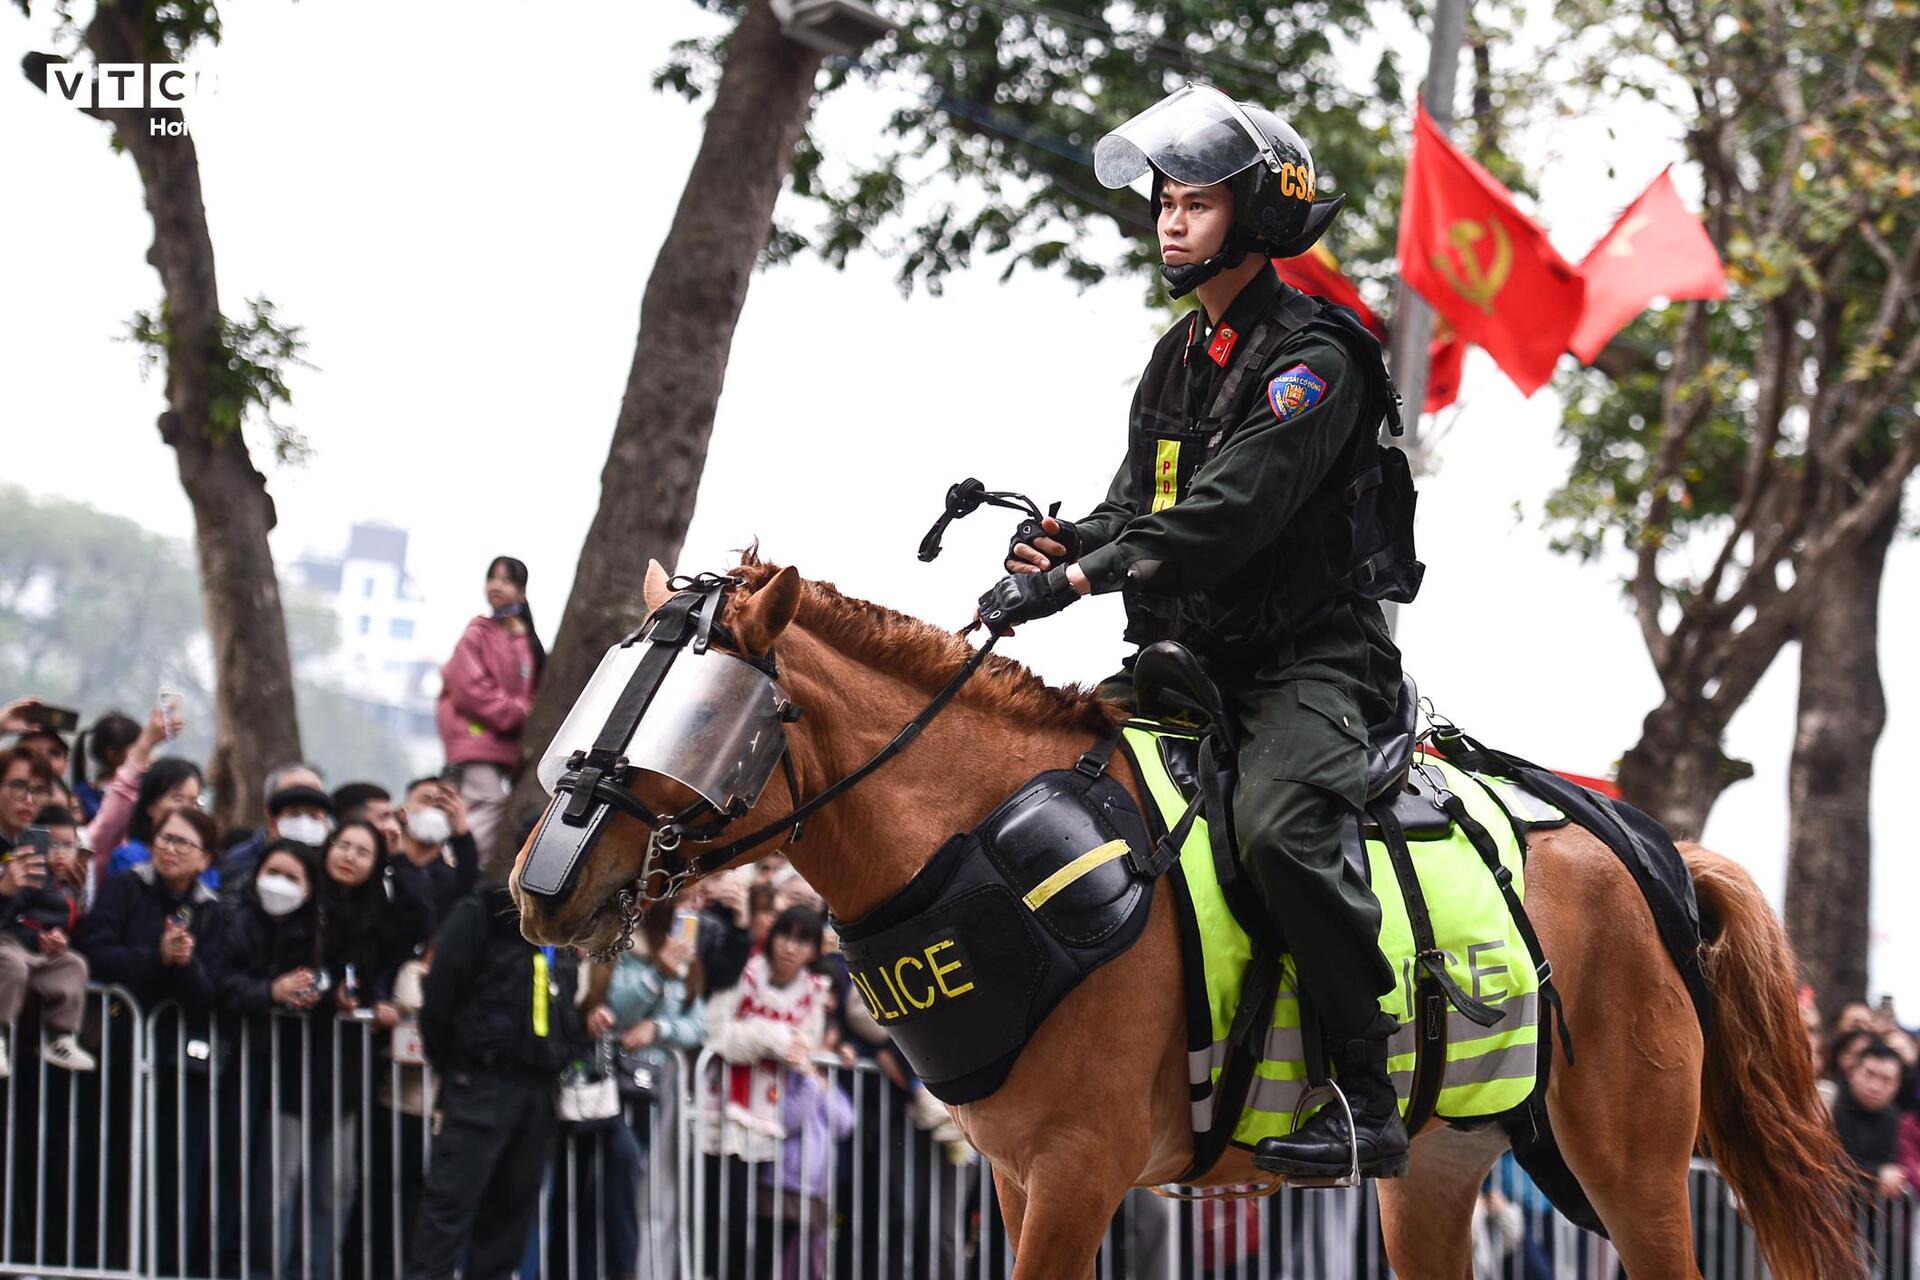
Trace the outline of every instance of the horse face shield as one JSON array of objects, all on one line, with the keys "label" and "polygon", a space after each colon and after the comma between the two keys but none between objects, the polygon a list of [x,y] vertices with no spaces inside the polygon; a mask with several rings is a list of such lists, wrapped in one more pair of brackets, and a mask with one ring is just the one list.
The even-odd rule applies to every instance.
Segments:
[{"label": "horse face shield", "polygon": [[[755,805],[786,752],[790,703],[774,678],[771,663],[744,660],[707,647],[723,586],[682,593],[661,607],[641,632],[609,650],[539,762],[536,775],[555,798],[535,833],[518,879],[522,891],[552,903],[566,899],[615,808],[633,815],[655,830],[643,876],[657,869],[652,854],[672,850],[682,832],[704,840]],[[687,787],[698,799],[679,814],[654,814],[633,795],[633,785],[649,776]],[[709,831],[688,826],[703,809],[718,817]]]},{"label": "horse face shield", "polygon": [[[776,682],[748,662],[710,649],[701,654],[688,650],[676,655],[619,751],[633,774],[657,776],[685,786],[721,814],[738,817],[756,805],[788,744],[782,713],[787,701]],[[589,755],[650,643],[612,648],[539,762],[538,774],[543,787],[552,792],[578,756]]]}]

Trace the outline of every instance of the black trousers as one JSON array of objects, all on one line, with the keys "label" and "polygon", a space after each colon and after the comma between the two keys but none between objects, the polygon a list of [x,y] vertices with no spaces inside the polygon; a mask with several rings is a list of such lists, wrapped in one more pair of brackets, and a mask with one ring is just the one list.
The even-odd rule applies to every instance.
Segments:
[{"label": "black trousers", "polygon": [[[1232,804],[1242,866],[1294,957],[1299,979],[1328,1035],[1336,1040],[1384,1032],[1391,1022],[1383,1019],[1377,1001],[1394,986],[1391,966],[1379,948],[1380,906],[1365,878],[1343,856],[1341,835],[1365,800],[1367,720],[1352,690],[1332,681],[1298,678],[1282,669],[1222,684],[1221,691],[1238,734],[1238,775]],[[1135,707],[1131,676],[1123,673],[1100,685],[1102,695]]]},{"label": "black trousers", "polygon": [[432,1145],[432,1160],[408,1242],[406,1280],[441,1280],[452,1275],[467,1251],[466,1280],[498,1280],[511,1275],[521,1260],[539,1204],[539,1193],[557,1132],[552,1083],[529,1084],[478,1074],[456,1074],[447,1079],[440,1098],[441,1123]]}]

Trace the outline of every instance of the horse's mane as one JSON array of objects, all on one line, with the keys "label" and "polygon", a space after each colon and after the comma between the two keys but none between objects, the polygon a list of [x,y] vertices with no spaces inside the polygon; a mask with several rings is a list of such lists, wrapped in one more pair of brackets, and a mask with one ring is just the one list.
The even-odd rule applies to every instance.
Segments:
[{"label": "horse's mane", "polygon": [[[796,621],[846,655],[918,686],[931,696],[949,680],[974,652],[964,638],[887,607],[844,595],[830,583],[805,578]],[[992,654],[961,691],[959,698],[1027,725],[1104,733],[1118,726],[1126,713],[1118,706],[1083,685],[1052,686],[1017,661]],[[751,592],[761,589],[783,567],[761,561],[756,548],[748,548],[734,574]]]}]

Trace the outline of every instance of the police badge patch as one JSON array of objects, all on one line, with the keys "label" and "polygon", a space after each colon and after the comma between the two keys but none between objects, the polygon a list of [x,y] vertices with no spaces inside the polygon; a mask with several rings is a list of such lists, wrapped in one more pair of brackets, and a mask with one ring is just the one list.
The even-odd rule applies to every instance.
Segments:
[{"label": "police badge patch", "polygon": [[1277,418],[1283,423],[1312,409],[1321,399],[1327,388],[1326,381],[1314,373],[1304,364],[1297,364],[1274,378],[1269,384],[1268,393],[1269,402]]}]

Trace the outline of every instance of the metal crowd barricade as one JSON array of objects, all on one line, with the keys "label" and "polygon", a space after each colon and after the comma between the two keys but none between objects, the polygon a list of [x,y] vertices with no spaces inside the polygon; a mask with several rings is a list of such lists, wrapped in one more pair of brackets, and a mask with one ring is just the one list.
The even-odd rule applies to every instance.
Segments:
[{"label": "metal crowd barricade", "polygon": [[134,1150],[135,1137],[144,1131],[142,1073],[144,1068],[141,1015],[128,993],[117,987],[90,986],[81,1038],[96,1060],[96,1071],[79,1074],[48,1065],[40,1054],[49,1032],[40,1025],[33,1000],[23,1021],[5,1028],[11,1073],[0,1086],[4,1149],[0,1168],[0,1272],[52,1276],[120,1278],[141,1275],[142,1221],[135,1209],[145,1198]]},{"label": "metal crowd barricade", "polygon": [[[815,1059],[826,1086],[842,1091],[852,1105],[857,1131],[824,1153],[830,1172],[824,1205],[802,1201],[793,1232],[825,1231],[825,1266],[804,1251],[783,1270],[770,1159],[742,1159],[743,1139],[725,1136],[728,1106],[777,1115],[783,1098],[784,1068],[727,1064],[707,1050],[692,1067],[694,1094],[686,1114],[690,1183],[682,1211],[696,1219],[691,1239],[683,1239],[684,1275],[700,1280],[777,1275],[798,1280],[1009,1280],[1013,1262],[986,1161],[949,1162],[942,1145],[913,1122],[905,1094],[869,1065]],[[1346,1190],[1287,1191],[1245,1200],[1174,1201],[1141,1189],[1129,1194],[1110,1225],[1096,1265],[1097,1280],[1390,1280],[1377,1197],[1372,1183]],[[1501,1198],[1484,1193],[1473,1229],[1487,1244],[1491,1267],[1478,1280],[1615,1280],[1623,1274],[1611,1244],[1561,1218],[1526,1180],[1507,1173]],[[1698,1261],[1704,1280],[1762,1280],[1769,1275],[1730,1188],[1709,1161],[1696,1160],[1688,1179]],[[1873,1277],[1912,1280],[1915,1226],[1912,1198],[1862,1204],[1856,1222],[1875,1259]],[[813,1138],[804,1128],[795,1143],[803,1167]],[[747,1155],[765,1157],[772,1142],[761,1142]],[[1501,1173],[1488,1190],[1501,1190]]]},{"label": "metal crowd barricade", "polygon": [[[277,1280],[392,1280],[405,1272],[407,1233],[432,1161],[432,1108],[439,1081],[426,1063],[397,1060],[388,1050],[389,1035],[367,1020],[277,1013],[262,1021],[225,1014],[193,1017],[171,1002],[159,1005],[145,1021],[147,1088],[145,1238],[151,1244],[142,1274],[155,1277],[270,1276]],[[630,1105],[615,1123],[645,1128],[651,1148],[669,1153],[663,1177],[642,1160],[633,1188],[641,1256],[635,1261],[608,1257],[607,1216],[622,1188],[609,1186],[608,1130],[562,1132],[542,1194],[521,1280],[571,1280],[613,1275],[665,1280],[679,1273],[680,1241],[652,1229],[672,1222],[682,1180],[677,1154],[685,1070],[678,1055],[665,1051],[652,1104]]]},{"label": "metal crowd barricade", "polygon": [[[407,1231],[431,1157],[434,1074],[422,1063],[392,1057],[385,1033],[358,1019],[194,1017],[169,1003],[143,1014],[123,989],[91,987],[82,1041],[99,1062],[95,1073],[69,1073],[42,1062],[35,1014],[7,1030],[11,1078],[0,1084],[0,1274],[108,1280],[204,1276],[390,1280],[404,1273]],[[707,1051],[694,1060],[663,1052],[650,1096],[633,1098],[612,1124],[563,1134],[548,1177],[520,1280],[792,1278],[796,1280],[1008,1280],[1013,1266],[989,1167],[949,1134],[922,1127],[937,1118],[871,1066],[817,1059],[820,1087],[841,1095],[845,1136],[802,1124],[789,1154],[783,1126],[752,1128],[746,1120],[779,1116],[789,1094],[783,1068],[728,1065]],[[1135,1191],[1113,1218],[1097,1263],[1097,1280],[1379,1280],[1389,1276],[1372,1186],[1343,1191],[1287,1191],[1262,1199],[1181,1203]],[[1485,1196],[1474,1228],[1490,1243],[1491,1267],[1479,1280],[1617,1280],[1619,1261],[1606,1241],[1573,1228],[1524,1183],[1497,1173],[1512,1208]],[[1727,1183],[1703,1160],[1689,1175],[1697,1261],[1706,1280],[1751,1280],[1768,1275]],[[1886,1280],[1913,1276],[1914,1203],[1861,1200],[1856,1226]],[[632,1259],[610,1256],[623,1199],[639,1232]]]}]

